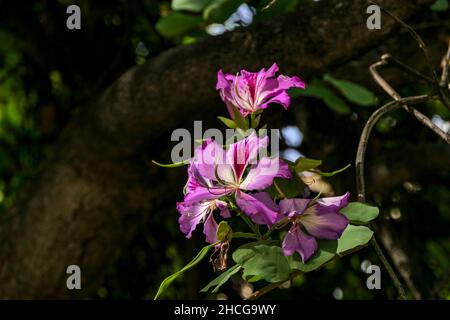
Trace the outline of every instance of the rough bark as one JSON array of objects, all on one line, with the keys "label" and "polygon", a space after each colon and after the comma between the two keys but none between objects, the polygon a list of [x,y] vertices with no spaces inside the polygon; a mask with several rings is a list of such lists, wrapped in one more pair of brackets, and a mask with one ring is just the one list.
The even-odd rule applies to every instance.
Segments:
[{"label": "rough bark", "polygon": [[[338,1],[328,0],[281,18],[277,18],[215,38],[210,38],[190,46],[174,48],[127,72],[92,104],[83,108],[80,113],[67,127],[54,149],[54,154],[46,160],[18,197],[15,205],[0,221],[0,298],[66,298],[74,294],[66,288],[66,267],[76,263],[82,270],[83,295],[88,295],[101,279],[105,269],[127,245],[138,225],[163,201],[165,192],[174,192],[172,173],[161,173],[157,168],[147,166],[141,154],[148,149],[152,158],[161,159],[159,152],[163,150],[158,139],[166,139],[173,129],[191,124],[194,119],[204,118],[207,111],[210,119],[222,105],[214,88],[216,71],[220,68],[233,73],[241,68],[257,69],[277,61],[284,72],[298,74],[305,77],[343,63],[381,42],[397,27],[391,19],[383,17],[382,30],[370,31],[366,28],[366,1]],[[379,1],[402,19],[408,19],[433,0],[400,1]]]}]

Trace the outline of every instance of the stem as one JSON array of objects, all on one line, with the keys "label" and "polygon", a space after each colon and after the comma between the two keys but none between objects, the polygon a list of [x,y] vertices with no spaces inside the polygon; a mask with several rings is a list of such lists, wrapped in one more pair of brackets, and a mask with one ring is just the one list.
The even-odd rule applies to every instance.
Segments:
[{"label": "stem", "polygon": [[[438,127],[426,116],[417,110],[409,106],[408,107],[408,103],[401,103],[401,107],[414,116],[417,120],[437,134],[439,137],[448,143],[450,143],[450,134],[446,133]],[[370,66],[369,69],[374,79],[386,93],[390,95],[395,101],[402,102],[406,102],[380,75],[377,71],[378,67],[387,65],[387,60],[382,60],[375,63]]]},{"label": "stem", "polygon": [[400,296],[401,300],[407,300],[407,298],[406,293],[402,284],[398,278],[395,271],[394,270],[386,258],[381,249],[374,235],[371,240],[371,243],[377,255],[383,264],[389,275],[393,281],[395,286],[397,289]]},{"label": "stem", "polygon": [[[397,101],[393,101],[383,106],[374,112],[369,118],[364,128],[360,138],[356,158],[356,180],[358,199],[361,203],[366,201],[365,192],[364,167],[364,160],[369,137],[372,130],[375,125],[380,118],[387,113],[393,110],[401,107],[405,104],[412,104],[424,102],[435,98],[437,97],[423,96],[417,96],[408,98],[400,99]],[[401,299],[406,300],[406,295],[403,287],[396,273],[383,253],[375,237],[372,237],[371,242],[377,255],[387,271],[399,293]]]},{"label": "stem", "polygon": [[253,232],[255,234],[256,234],[258,239],[261,239],[262,237],[258,227],[253,223],[251,221],[246,215],[239,211],[238,214],[250,228]]},{"label": "stem", "polygon": [[275,187],[277,191],[283,199],[287,198],[280,188],[279,187],[275,180],[272,182],[274,183],[274,187]]}]

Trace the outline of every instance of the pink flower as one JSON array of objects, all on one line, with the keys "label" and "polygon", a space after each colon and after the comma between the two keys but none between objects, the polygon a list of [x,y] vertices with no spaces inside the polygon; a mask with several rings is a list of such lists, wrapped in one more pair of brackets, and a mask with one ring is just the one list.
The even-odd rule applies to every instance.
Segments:
[{"label": "pink flower", "polygon": [[189,178],[186,187],[186,194],[183,202],[176,204],[181,215],[179,221],[181,231],[189,236],[199,222],[205,222],[204,231],[207,236],[208,242],[213,242],[217,226],[211,213],[216,208],[220,209],[224,218],[229,217],[229,213],[226,207],[226,203],[218,198],[226,196],[233,196],[237,206],[256,223],[271,226],[278,217],[278,207],[264,190],[272,184],[275,177],[291,178],[291,173],[287,164],[278,158],[263,157],[257,160],[259,150],[268,145],[268,137],[260,138],[253,131],[251,135],[231,145],[225,150],[213,140],[207,140],[197,149],[188,169]]},{"label": "pink flower", "polygon": [[281,214],[289,218],[292,222],[291,228],[285,237],[282,246],[285,255],[292,255],[295,251],[299,253],[303,262],[306,262],[315,253],[318,248],[318,244],[315,238],[322,239],[335,240],[339,238],[349,223],[348,219],[338,211],[347,206],[350,194],[348,192],[342,196],[321,198],[312,204],[310,199],[285,199],[280,201],[279,205]]},{"label": "pink flower", "polygon": [[245,116],[256,111],[267,108],[269,103],[276,103],[281,104],[286,110],[290,104],[290,98],[286,91],[291,87],[305,88],[305,84],[298,76],[289,77],[285,75],[274,76],[279,69],[275,62],[267,71],[263,68],[258,72],[254,73],[243,70],[239,73],[235,75],[229,74],[224,74],[222,70],[218,70],[216,89],[220,91],[221,98],[226,104],[230,114],[234,119],[231,106],[235,107]]}]

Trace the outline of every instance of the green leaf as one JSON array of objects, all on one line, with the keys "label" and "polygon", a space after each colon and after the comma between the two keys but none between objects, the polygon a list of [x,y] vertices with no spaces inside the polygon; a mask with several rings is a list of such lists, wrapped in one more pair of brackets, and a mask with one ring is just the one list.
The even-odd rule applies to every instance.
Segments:
[{"label": "green leaf", "polygon": [[348,225],[339,239],[338,238],[337,254],[341,255],[358,247],[366,245],[369,242],[373,235],[373,231],[371,231],[368,227],[364,226],[360,226]]},{"label": "green leaf", "polygon": [[251,126],[250,124],[251,128],[252,128],[256,129],[258,126],[260,122],[261,116],[261,114],[257,115],[252,114],[251,117]]},{"label": "green leaf", "polygon": [[177,163],[167,164],[162,164],[153,160],[152,161],[153,163],[161,167],[170,168],[174,168],[184,166],[189,164],[189,161],[182,161]]},{"label": "green leaf", "polygon": [[299,173],[301,172],[308,171],[317,167],[321,165],[322,163],[322,161],[321,160],[311,159],[303,157],[301,157],[297,159],[294,166],[295,167],[295,171]]},{"label": "green leaf", "polygon": [[449,7],[449,5],[448,0],[438,0],[432,5],[431,5],[430,9],[433,11],[440,12],[446,11]]},{"label": "green leaf", "polygon": [[217,244],[218,243],[214,243],[206,246],[202,248],[195,258],[184,267],[180,270],[164,279],[160,285],[160,286],[154,298],[154,300],[158,299],[160,296],[174,280],[188,270],[196,265],[205,257],[209,250]]},{"label": "green leaf", "polygon": [[234,121],[238,128],[239,128],[245,131],[248,130],[249,126],[248,121],[241,113],[238,109],[238,108],[232,105],[230,107],[233,113],[234,119]]},{"label": "green leaf", "polygon": [[202,17],[198,16],[191,15],[179,12],[170,12],[169,14],[163,17],[158,20],[155,26],[159,33],[163,36],[168,38],[177,36],[187,32],[192,29],[198,25],[202,22]]},{"label": "green leaf", "polygon": [[233,233],[231,228],[226,221],[221,221],[218,226],[217,233],[217,240],[220,241],[230,241]]},{"label": "green leaf", "polygon": [[348,218],[351,222],[360,223],[367,223],[378,217],[379,211],[378,207],[371,206],[360,202],[351,202],[345,207],[339,211]]},{"label": "green leaf", "polygon": [[335,175],[344,171],[352,165],[350,164],[349,164],[344,167],[340,169],[336,170],[332,172],[325,172],[317,171],[313,171],[321,176],[326,177],[331,177]]},{"label": "green leaf", "polygon": [[208,6],[207,5],[203,12],[203,17],[205,21],[212,22],[223,22],[230,17],[232,13],[234,13],[239,6],[245,1],[241,0],[212,0]]},{"label": "green leaf", "polygon": [[[289,198],[293,198],[297,196],[304,191],[305,185],[296,172],[291,170],[293,176],[289,179],[279,178],[274,178],[274,184],[266,190],[272,197],[279,198],[284,197]],[[282,196],[278,190],[279,189],[283,195]]]},{"label": "green leaf", "polygon": [[278,246],[276,241],[258,241],[256,242],[249,243],[240,247],[233,253],[232,257],[235,262],[243,267],[244,269],[243,275],[244,279],[249,279],[254,276],[258,276],[267,281],[272,283],[286,280],[289,276],[291,270],[288,258],[283,254],[282,249]]},{"label": "green leaf", "polygon": [[363,106],[371,106],[377,104],[378,100],[374,93],[370,91],[362,86],[346,80],[339,80],[334,78],[330,75],[326,74],[324,77],[324,80],[336,87],[348,100],[358,105]]},{"label": "green leaf", "polygon": [[308,272],[313,271],[317,269],[332,259],[336,255],[337,247],[337,240],[319,240],[318,243],[319,247],[318,251],[305,263],[300,262],[302,261],[297,260],[292,256],[290,263],[292,269],[296,269],[304,272]]},{"label": "green leaf", "polygon": [[173,10],[184,10],[194,12],[201,12],[203,9],[211,0],[172,0],[172,4],[171,5]]},{"label": "green leaf", "polygon": [[218,119],[223,123],[229,128],[234,129],[237,127],[236,123],[231,119],[225,117],[219,116],[218,115]]},{"label": "green leaf", "polygon": [[250,276],[252,277],[248,277],[246,280],[246,281],[251,282],[256,282],[262,280],[264,280],[259,276]]},{"label": "green leaf", "polygon": [[241,232],[235,232],[233,233],[232,234],[232,238],[245,238],[258,239],[258,237],[257,235],[253,233]]},{"label": "green leaf", "polygon": [[293,96],[297,95],[301,95],[314,97],[320,99],[330,108],[336,112],[340,114],[348,114],[352,111],[345,101],[337,95],[330,89],[326,85],[326,84],[319,80],[313,79],[311,83],[307,85],[306,90],[293,89]]},{"label": "green leaf", "polygon": [[224,272],[213,280],[200,291],[201,292],[208,292],[210,288],[215,287],[211,292],[211,293],[215,293],[219,290],[221,286],[227,282],[232,276],[241,270],[242,266],[241,266],[237,264],[228,269],[228,270]]}]

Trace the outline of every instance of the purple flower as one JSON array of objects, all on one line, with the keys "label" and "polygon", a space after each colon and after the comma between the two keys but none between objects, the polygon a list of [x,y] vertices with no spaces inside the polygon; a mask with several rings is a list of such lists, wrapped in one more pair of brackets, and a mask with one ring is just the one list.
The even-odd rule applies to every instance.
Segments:
[{"label": "purple flower", "polygon": [[278,207],[266,192],[260,192],[271,185],[275,177],[290,178],[291,174],[287,164],[278,158],[263,157],[258,161],[258,155],[261,148],[267,147],[269,137],[258,138],[254,131],[251,135],[231,145],[225,151],[221,146],[211,139],[206,141],[197,149],[188,169],[189,178],[186,187],[186,194],[183,202],[176,205],[181,215],[179,221],[181,231],[189,236],[199,222],[205,222],[205,233],[210,240],[214,239],[212,230],[217,229],[217,225],[212,217],[211,212],[216,208],[221,208],[223,217],[228,217],[230,212],[224,214],[223,207],[224,202],[218,199],[224,196],[234,196],[238,207],[256,223],[271,226],[278,217]]},{"label": "purple flower", "polygon": [[348,204],[349,193],[348,192],[342,196],[323,198],[319,199],[311,205],[311,199],[285,199],[280,201],[279,205],[281,214],[288,217],[292,221],[292,225],[284,239],[282,246],[285,255],[291,255],[296,251],[300,254],[302,261],[305,262],[315,253],[318,248],[316,238],[321,239],[335,240],[339,238],[349,223],[348,219],[343,215],[339,211]]},{"label": "purple flower", "polygon": [[222,218],[227,218],[231,216],[228,210],[226,202],[217,199],[213,200],[208,200],[200,202],[183,202],[177,203],[177,208],[180,214],[179,220],[180,230],[185,234],[187,238],[191,237],[193,231],[199,223],[203,222],[204,226],[203,232],[206,237],[206,241],[211,244],[217,242],[217,231],[218,225],[214,218],[213,213],[214,209],[220,209]]},{"label": "purple flower", "polygon": [[275,62],[267,71],[264,68],[255,73],[242,70],[240,74],[224,74],[222,70],[218,70],[216,89],[220,91],[221,98],[226,103],[229,112],[233,119],[233,115],[231,106],[234,106],[245,116],[267,107],[269,103],[278,103],[287,109],[290,104],[290,98],[286,91],[292,87],[305,88],[305,84],[301,79],[296,76],[290,77],[284,75],[274,76],[279,69]]}]

